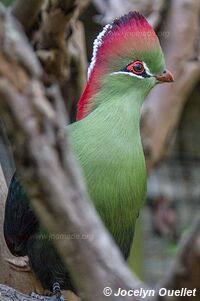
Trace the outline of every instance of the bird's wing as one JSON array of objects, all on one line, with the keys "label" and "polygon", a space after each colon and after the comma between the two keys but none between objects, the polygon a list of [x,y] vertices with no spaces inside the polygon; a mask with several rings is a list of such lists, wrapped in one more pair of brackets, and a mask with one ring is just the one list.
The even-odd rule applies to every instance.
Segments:
[{"label": "bird's wing", "polygon": [[18,256],[23,256],[27,255],[26,248],[28,238],[36,231],[38,225],[38,221],[32,209],[29,204],[29,200],[27,195],[22,186],[18,177],[15,172],[12,178],[9,188],[8,194],[5,207],[4,228],[4,234],[5,240],[10,251],[13,255]]}]

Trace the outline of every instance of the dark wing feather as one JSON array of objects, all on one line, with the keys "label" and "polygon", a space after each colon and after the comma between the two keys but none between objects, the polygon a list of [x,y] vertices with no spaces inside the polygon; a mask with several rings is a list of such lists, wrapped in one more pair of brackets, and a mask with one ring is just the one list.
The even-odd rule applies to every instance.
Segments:
[{"label": "dark wing feather", "polygon": [[25,191],[22,186],[18,177],[15,172],[12,178],[9,188],[8,194],[5,207],[4,228],[4,234],[5,240],[10,251],[13,255],[18,256],[23,256],[27,255],[27,242],[29,238],[36,230],[38,225],[38,221],[32,209],[29,204],[29,200],[27,195]]}]

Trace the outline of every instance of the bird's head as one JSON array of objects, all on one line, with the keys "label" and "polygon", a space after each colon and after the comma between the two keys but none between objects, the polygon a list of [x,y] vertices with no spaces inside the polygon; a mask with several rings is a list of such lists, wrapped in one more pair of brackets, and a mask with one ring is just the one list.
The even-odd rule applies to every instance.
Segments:
[{"label": "bird's head", "polygon": [[88,70],[88,83],[84,92],[79,102],[77,117],[78,120],[82,119],[91,111],[93,106],[91,104],[96,95],[106,86],[111,90],[113,89],[118,90],[122,93],[137,86],[137,90],[141,88],[146,96],[156,83],[168,82],[172,82],[173,78],[171,73],[165,69],[165,63],[163,54],[157,35],[151,26],[143,16],[136,12],[132,12],[118,19],[117,19],[111,24],[106,25],[101,33],[97,37],[94,44],[92,60]]}]

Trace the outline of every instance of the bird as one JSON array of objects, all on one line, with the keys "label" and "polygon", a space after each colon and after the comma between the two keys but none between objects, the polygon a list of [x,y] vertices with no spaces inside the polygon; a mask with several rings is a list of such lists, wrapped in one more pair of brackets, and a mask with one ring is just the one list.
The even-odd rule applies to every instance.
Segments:
[{"label": "bird", "polygon": [[[72,148],[83,172],[90,197],[95,206],[98,213],[117,244],[126,261],[129,255],[134,235],[135,223],[145,199],[147,176],[145,161],[140,132],[141,107],[150,91],[156,84],[167,82],[173,82],[173,75],[166,69],[164,56],[156,33],[144,16],[137,12],[131,12],[106,25],[94,41],[92,58],[88,70],[88,81],[78,104],[76,122],[67,126]],[[10,251],[16,256],[28,256],[31,267],[45,289],[54,292],[53,287],[63,290],[69,289],[76,293],[76,288],[71,279],[70,275],[48,237],[33,210],[27,193],[17,172],[15,172],[10,184],[5,208],[4,231],[5,240]]]}]

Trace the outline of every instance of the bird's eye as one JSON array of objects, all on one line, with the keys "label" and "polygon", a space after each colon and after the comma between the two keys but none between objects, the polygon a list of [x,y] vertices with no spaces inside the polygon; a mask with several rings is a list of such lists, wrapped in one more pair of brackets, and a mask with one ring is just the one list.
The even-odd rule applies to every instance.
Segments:
[{"label": "bird's eye", "polygon": [[134,62],[129,65],[128,64],[127,70],[135,73],[136,74],[140,75],[141,74],[145,71],[144,65],[143,62],[139,61],[136,61]]}]

